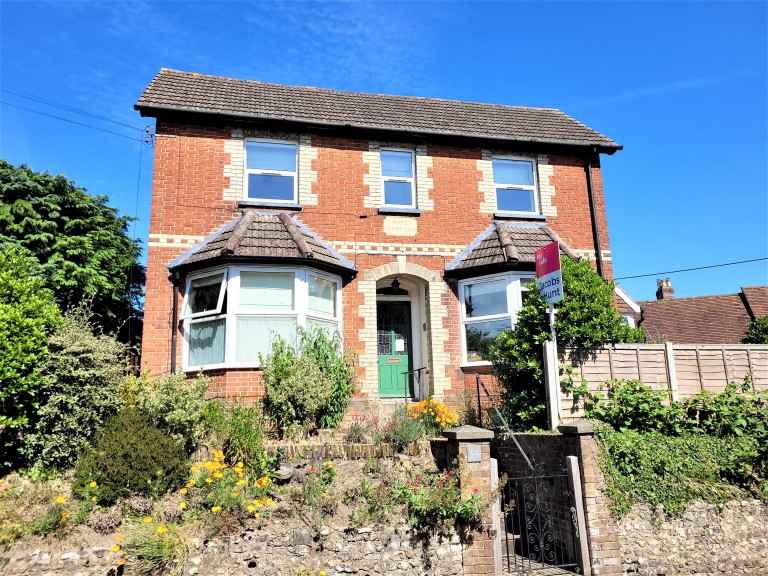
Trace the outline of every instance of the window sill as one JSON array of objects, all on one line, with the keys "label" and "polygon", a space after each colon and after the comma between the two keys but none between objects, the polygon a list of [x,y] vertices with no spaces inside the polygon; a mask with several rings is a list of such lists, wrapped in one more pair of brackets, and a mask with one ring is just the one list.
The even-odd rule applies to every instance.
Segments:
[{"label": "window sill", "polygon": [[518,220],[541,221],[547,221],[547,216],[539,214],[535,214],[522,212],[495,212],[493,218],[498,220],[511,219]]},{"label": "window sill", "polygon": [[421,209],[411,208],[385,207],[381,207],[377,210],[379,215],[392,215],[413,216],[418,217],[421,213]]},{"label": "window sill", "polygon": [[284,203],[262,200],[242,200],[238,202],[238,207],[253,207],[257,208],[280,209],[290,211],[295,211],[299,212],[303,210],[303,205],[296,203]]}]

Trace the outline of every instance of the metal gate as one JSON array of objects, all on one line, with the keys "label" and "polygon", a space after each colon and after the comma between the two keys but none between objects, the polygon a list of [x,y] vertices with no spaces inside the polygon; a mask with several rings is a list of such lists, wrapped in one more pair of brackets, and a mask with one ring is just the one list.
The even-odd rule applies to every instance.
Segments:
[{"label": "metal gate", "polygon": [[565,473],[561,475],[539,475],[508,479],[503,491],[502,509],[503,513],[503,534],[502,547],[505,551],[506,571],[512,573],[523,573],[549,569],[553,567],[575,570],[577,566],[577,534],[576,511],[569,486],[568,477]]}]

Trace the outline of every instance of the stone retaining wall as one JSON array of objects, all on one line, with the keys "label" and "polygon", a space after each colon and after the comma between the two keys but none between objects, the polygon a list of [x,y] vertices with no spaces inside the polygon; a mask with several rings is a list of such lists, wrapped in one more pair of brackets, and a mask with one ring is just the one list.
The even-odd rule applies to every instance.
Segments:
[{"label": "stone retaining wall", "polygon": [[624,574],[630,576],[666,576],[695,574],[700,576],[741,575],[768,575],[768,505],[755,500],[727,503],[720,512],[715,505],[698,502],[691,505],[680,518],[666,519],[647,506],[636,506],[619,522],[618,531],[623,561]]},{"label": "stone retaining wall", "polygon": [[[348,574],[392,576],[462,576],[462,545],[457,534],[428,536],[417,533],[407,523],[394,526],[356,529],[335,529],[322,527],[317,537],[306,527],[260,529],[255,526],[243,529],[234,534],[218,537],[206,542],[191,541],[188,561],[181,573],[186,575],[247,576],[317,576],[322,569],[329,576],[342,576]],[[42,574],[46,576],[105,576],[116,566],[118,555],[103,546],[90,549],[74,549],[64,552],[40,549],[33,551],[15,553],[6,566],[0,566],[0,574]]]}]

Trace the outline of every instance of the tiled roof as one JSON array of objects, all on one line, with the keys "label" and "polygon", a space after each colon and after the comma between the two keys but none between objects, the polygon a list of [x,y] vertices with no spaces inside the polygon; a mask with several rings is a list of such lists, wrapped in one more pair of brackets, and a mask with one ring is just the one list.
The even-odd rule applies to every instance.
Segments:
[{"label": "tiled roof", "polygon": [[[556,233],[545,225],[518,224],[495,222],[484,232],[461,254],[447,267],[447,273],[457,274],[481,267],[527,264],[535,265],[535,251],[554,241],[560,241]],[[560,254],[576,258],[575,253],[564,243],[560,242]]]},{"label": "tiled roof", "polygon": [[742,292],[749,308],[754,318],[757,318],[768,314],[768,286],[754,286],[750,287],[742,287]]},{"label": "tiled roof", "polygon": [[751,319],[740,293],[723,295],[655,300],[638,302],[642,309],[642,318],[639,324],[650,337],[661,336],[674,343],[691,343],[710,344],[739,343],[745,335],[747,326]]},{"label": "tiled roof", "polygon": [[336,269],[341,273],[352,274],[356,271],[351,263],[302,223],[286,213],[261,213],[254,211],[246,211],[213,234],[169,264],[168,268],[172,270],[179,268],[202,267],[207,264],[215,265],[216,261],[237,259],[257,261],[274,260],[289,261],[315,267]]},{"label": "tiled roof", "polygon": [[596,146],[610,153],[621,148],[617,143],[556,109],[518,107],[439,99],[352,92],[297,86],[290,86],[192,73],[163,68],[149,85],[135,106],[143,115],[154,116],[163,111],[177,111],[271,120],[282,120],[306,123],[427,134],[439,134],[565,145]]}]

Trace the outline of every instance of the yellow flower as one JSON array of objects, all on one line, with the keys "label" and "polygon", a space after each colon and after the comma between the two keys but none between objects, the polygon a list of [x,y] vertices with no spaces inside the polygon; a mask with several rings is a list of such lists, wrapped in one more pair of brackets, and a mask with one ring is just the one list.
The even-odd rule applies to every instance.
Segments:
[{"label": "yellow flower", "polygon": [[209,477],[208,476],[205,480],[205,482],[209,484],[213,482],[213,479]]},{"label": "yellow flower", "polygon": [[160,525],[157,529],[157,533],[162,535],[163,534],[167,532],[167,527],[164,525]]},{"label": "yellow flower", "polygon": [[68,518],[68,514],[67,512],[63,512],[61,515],[61,521],[65,523]]},{"label": "yellow flower", "polygon": [[241,486],[245,484],[245,480],[240,480],[236,482],[236,486]]},{"label": "yellow flower", "polygon": [[334,465],[332,461],[327,461],[326,464],[326,468],[330,470],[334,468]]},{"label": "yellow flower", "polygon": [[196,481],[195,479],[191,479],[191,480],[187,482],[185,486],[188,488],[190,488],[196,485]]},{"label": "yellow flower", "polygon": [[127,561],[123,558],[117,562],[117,566],[121,566],[125,564],[126,562]]},{"label": "yellow flower", "polygon": [[66,502],[66,498],[63,496],[58,496],[55,500],[56,503],[59,504],[63,504]]},{"label": "yellow flower", "polygon": [[183,501],[179,503],[179,507],[183,509],[187,507],[187,503]]},{"label": "yellow flower", "polygon": [[257,499],[253,501],[253,504],[257,507],[263,507],[264,503],[259,499]]},{"label": "yellow flower", "polygon": [[255,513],[253,514],[255,518],[259,518],[260,516],[261,515],[257,512],[253,512]]},{"label": "yellow flower", "polygon": [[118,542],[122,541],[124,539],[124,535],[120,534],[122,535],[119,535],[114,539]]},{"label": "yellow flower", "polygon": [[121,550],[121,546],[119,545],[112,545],[114,546],[110,547],[110,551],[114,552],[118,552]]},{"label": "yellow flower", "polygon": [[213,506],[211,509],[211,511],[215,513],[215,512],[219,512],[221,509],[221,507],[219,506]]},{"label": "yellow flower", "polygon": [[189,468],[191,473],[195,473],[200,470],[200,465],[196,464]]},{"label": "yellow flower", "polygon": [[244,465],[244,463],[240,461],[234,466],[241,469]]},{"label": "yellow flower", "polygon": [[144,516],[143,518],[143,522],[146,523],[150,523],[153,521],[151,516]]},{"label": "yellow flower", "polygon": [[234,497],[238,497],[240,493],[238,492],[240,491],[234,491],[233,494]]},{"label": "yellow flower", "polygon": [[182,496],[183,495],[187,494],[187,488],[183,488],[179,490],[179,492]]},{"label": "yellow flower", "polygon": [[97,487],[97,483],[96,481],[92,481],[89,483],[89,487],[91,488],[95,488]]},{"label": "yellow flower", "polygon": [[91,499],[91,501],[95,503],[96,501],[97,503],[97,498],[98,497],[94,496]]},{"label": "yellow flower", "polygon": [[218,479],[219,478],[223,478],[223,474],[220,472],[215,472],[213,476]]},{"label": "yellow flower", "polygon": [[255,506],[253,505],[248,505],[247,508],[248,512],[250,513],[254,512],[255,508]]},{"label": "yellow flower", "polygon": [[322,570],[319,571],[319,576],[325,576],[327,575],[326,571]]},{"label": "yellow flower", "polygon": [[324,492],[321,494],[322,498],[328,498],[328,494]]},{"label": "yellow flower", "polygon": [[267,497],[263,499],[264,503],[264,504],[270,506],[274,506],[275,504],[275,503],[271,498]]}]

